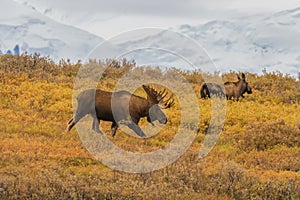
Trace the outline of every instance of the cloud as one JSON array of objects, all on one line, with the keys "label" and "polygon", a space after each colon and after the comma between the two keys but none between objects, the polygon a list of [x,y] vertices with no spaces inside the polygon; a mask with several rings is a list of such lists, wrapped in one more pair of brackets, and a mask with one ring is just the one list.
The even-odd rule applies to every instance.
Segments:
[{"label": "cloud", "polygon": [[121,32],[143,27],[152,27],[167,28],[177,26],[183,24],[188,24],[193,25],[202,24],[212,20],[230,20],[246,16],[250,16],[258,14],[265,14],[268,12],[275,12],[291,8],[300,7],[300,2],[297,0],[277,0],[273,2],[257,0],[248,1],[244,0],[187,0],[183,1],[163,0],[153,0],[149,1],[133,0],[112,0],[108,1],[104,0],[54,0],[50,1],[32,0],[14,0],[20,3],[26,4],[34,8],[43,14],[57,21],[77,27],[85,30],[105,38],[108,38]]},{"label": "cloud", "polygon": [[98,35],[107,38],[125,31],[143,27],[154,27],[167,28],[185,24],[195,25],[205,23],[212,20],[229,20],[251,15],[270,13],[297,7],[300,7],[300,2],[297,0],[277,0],[273,2],[257,0],[248,1],[244,0],[187,0],[183,1],[163,0],[153,0],[149,1],[133,0],[112,0],[108,1],[100,0],[54,0],[50,1],[32,0],[14,0],[30,6],[49,17],[57,21],[77,27]]},{"label": "cloud", "polygon": [[15,0],[19,2],[26,2],[35,6],[42,8],[50,7],[62,11],[70,13],[71,12],[96,14],[107,13],[111,13],[119,15],[133,15],[154,16],[182,18],[211,18],[229,16],[233,15],[233,12],[240,13],[269,12],[292,8],[292,7],[300,6],[299,0],[278,0],[274,2],[255,0],[250,1],[240,0],[212,0],[208,1],[200,0],[192,0],[178,1],[174,2],[173,0],[153,0],[149,1],[133,0],[112,0],[108,1],[100,0],[75,0],[71,1],[65,0],[39,1],[41,0]]}]

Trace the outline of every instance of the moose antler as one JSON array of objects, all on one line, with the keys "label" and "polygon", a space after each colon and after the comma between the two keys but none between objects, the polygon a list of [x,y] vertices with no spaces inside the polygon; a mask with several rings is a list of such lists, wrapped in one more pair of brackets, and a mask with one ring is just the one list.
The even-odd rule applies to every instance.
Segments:
[{"label": "moose antler", "polygon": [[175,103],[175,99],[174,101],[173,95],[170,97],[165,101],[160,101],[159,104],[162,109],[166,109],[172,107]]},{"label": "moose antler", "polygon": [[143,86],[143,87],[151,101],[152,101],[157,104],[163,109],[169,108],[174,105],[175,99],[174,101],[173,94],[171,97],[164,101],[163,99],[168,95],[168,93],[165,88],[164,90],[158,92],[154,89],[148,86],[144,85]]}]

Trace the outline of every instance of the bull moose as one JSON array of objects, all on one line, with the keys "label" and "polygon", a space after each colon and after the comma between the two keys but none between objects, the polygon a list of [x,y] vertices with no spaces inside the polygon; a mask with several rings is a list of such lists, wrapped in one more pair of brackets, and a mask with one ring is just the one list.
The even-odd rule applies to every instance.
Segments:
[{"label": "bull moose", "polygon": [[213,83],[204,83],[201,85],[200,94],[201,98],[207,98],[205,97],[211,98],[211,95],[224,96],[228,99],[232,99],[238,101],[240,96],[244,98],[243,94],[247,93],[248,94],[252,94],[252,90],[247,81],[246,82],[246,77],[244,73],[242,73],[242,77],[241,79],[239,75],[237,75],[238,81],[236,82],[225,82],[224,85],[225,91],[222,89],[221,85]]},{"label": "bull moose", "polygon": [[69,132],[77,122],[86,115],[90,114],[93,118],[93,122],[92,126],[93,130],[102,134],[101,130],[99,128],[100,120],[112,122],[111,129],[111,135],[114,137],[118,127],[118,124],[124,124],[134,131],[141,137],[146,137],[146,136],[138,125],[139,122],[142,117],[147,117],[147,121],[152,124],[157,120],[162,124],[167,124],[167,118],[161,109],[167,109],[174,105],[174,99],[172,94],[168,99],[164,100],[168,94],[165,89],[158,92],[149,86],[143,85],[143,88],[147,95],[147,98],[143,98],[130,93],[126,91],[109,92],[100,90],[91,89],[81,92],[77,97],[78,106],[75,115],[69,120],[67,130]]}]

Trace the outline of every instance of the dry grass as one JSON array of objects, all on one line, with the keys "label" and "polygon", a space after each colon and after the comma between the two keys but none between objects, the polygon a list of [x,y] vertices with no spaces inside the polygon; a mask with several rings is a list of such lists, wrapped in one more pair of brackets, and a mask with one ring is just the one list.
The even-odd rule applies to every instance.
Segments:
[{"label": "dry grass", "polygon": [[[184,155],[174,163],[160,170],[144,174],[132,174],[115,171],[103,165],[91,156],[82,144],[76,131],[65,132],[66,124],[72,113],[71,102],[74,77],[81,64],[73,65],[64,61],[57,65],[50,60],[37,56],[23,55],[19,57],[5,56],[0,57],[0,171],[0,199],[162,199],[300,199],[300,143],[300,134],[297,124],[300,120],[299,89],[300,82],[280,74],[265,74],[261,76],[248,74],[250,84],[254,89],[254,94],[248,96],[240,102],[228,102],[226,120],[222,134],[217,144],[207,157],[199,159],[198,154],[210,121],[210,100],[199,100],[201,115],[198,133],[192,145]],[[168,126],[157,136],[143,141],[118,131],[115,140],[109,134],[110,123],[103,122],[102,127],[108,137],[118,146],[131,151],[151,151],[167,145],[174,136],[180,116],[178,115],[179,107],[167,112],[170,119]],[[118,76],[136,65],[132,62],[107,60],[105,64],[112,66],[107,71],[102,85],[103,89],[111,90]],[[188,74],[180,71],[190,81],[195,91],[199,91],[199,73]],[[231,80],[236,77],[232,74],[226,74],[223,79]],[[157,73],[148,68],[143,73]]]}]

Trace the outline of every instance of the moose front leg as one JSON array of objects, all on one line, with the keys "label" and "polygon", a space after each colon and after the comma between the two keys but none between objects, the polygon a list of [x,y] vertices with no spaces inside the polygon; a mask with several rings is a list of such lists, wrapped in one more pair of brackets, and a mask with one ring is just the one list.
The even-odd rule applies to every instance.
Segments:
[{"label": "moose front leg", "polygon": [[100,121],[97,117],[93,117],[93,120],[92,129],[98,133],[103,134],[99,127],[100,125]]},{"label": "moose front leg", "polygon": [[134,120],[134,121],[130,119],[128,120],[121,120],[117,123],[120,124],[125,125],[129,127],[132,130],[138,135],[143,138],[147,137],[146,136],[142,130],[137,124],[138,124],[139,120]]},{"label": "moose front leg", "polygon": [[142,130],[138,125],[133,122],[133,123],[128,124],[128,127],[137,133],[140,137],[145,138],[146,136]]}]

